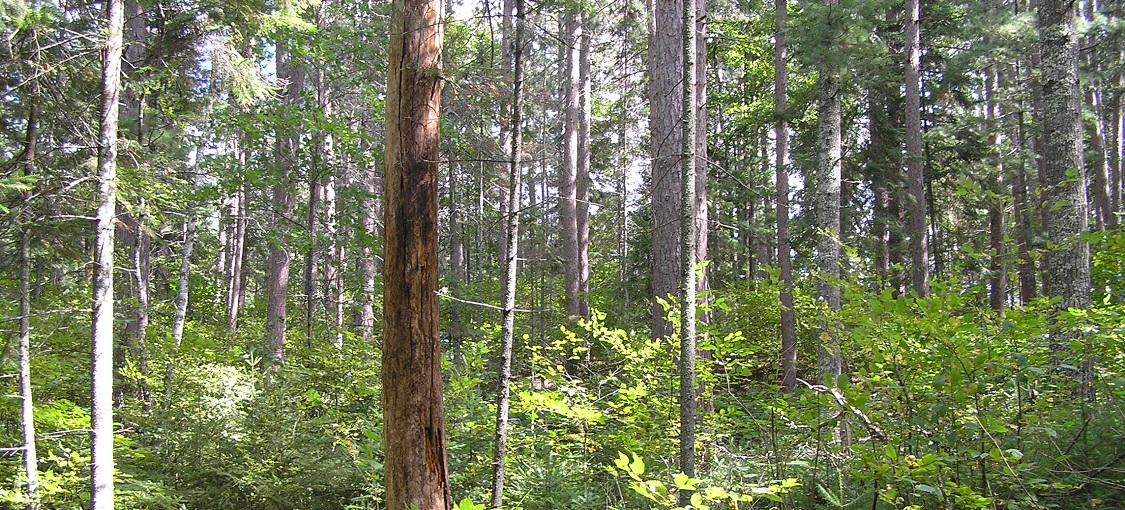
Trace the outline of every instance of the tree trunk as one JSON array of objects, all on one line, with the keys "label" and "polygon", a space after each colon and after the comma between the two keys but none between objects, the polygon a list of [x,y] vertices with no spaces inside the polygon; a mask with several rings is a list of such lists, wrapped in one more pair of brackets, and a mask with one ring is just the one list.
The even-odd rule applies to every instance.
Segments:
[{"label": "tree trunk", "polygon": [[507,445],[512,360],[514,339],[514,319],[518,271],[518,255],[521,165],[522,151],[522,107],[523,67],[522,62],[524,27],[524,0],[515,0],[516,17],[515,36],[513,47],[513,81],[510,113],[511,124],[509,183],[507,193],[510,206],[505,229],[508,249],[502,290],[503,296],[499,385],[497,399],[496,438],[493,465],[491,508],[497,509],[503,507],[503,494]]},{"label": "tree trunk", "polygon": [[146,344],[147,330],[150,320],[151,284],[151,237],[148,233],[147,221],[148,215],[145,198],[141,197],[139,201],[139,212],[131,217],[134,230],[133,243],[131,247],[134,270],[133,272],[137,303],[133,311],[134,320],[131,325],[129,337],[130,343],[130,355],[136,360],[138,371],[141,377],[138,385],[139,397],[142,403],[143,411],[147,414],[151,408],[151,393],[148,381],[148,356]]},{"label": "tree trunk", "polygon": [[[1020,304],[1029,304],[1036,294],[1035,263],[1031,256],[1034,233],[1032,228],[1033,206],[1030,199],[1032,191],[1028,173],[1029,167],[1037,166],[1032,137],[1027,134],[1027,124],[1024,109],[1025,105],[1021,103],[1017,119],[1017,138],[1020,142],[1020,163],[1017,168],[1013,191],[1015,219],[1017,232],[1018,276],[1020,284]],[[1022,62],[1017,61],[1017,80],[1027,84],[1024,79]]]},{"label": "tree trunk", "polygon": [[[1050,250],[1046,263],[1046,295],[1059,298],[1054,311],[1060,313],[1070,308],[1085,309],[1091,305],[1090,289],[1091,281],[1089,244],[1080,237],[1088,228],[1085,172],[1082,171],[1082,138],[1078,64],[1079,50],[1075,18],[1075,3],[1067,0],[1041,0],[1036,8],[1041,48],[1041,77],[1043,100],[1042,132],[1044,144],[1042,149],[1048,221],[1048,239]],[[1070,341],[1080,338],[1079,330],[1055,331],[1051,336],[1052,351],[1058,354],[1067,349]],[[1085,365],[1081,379],[1087,384],[1090,367]]]},{"label": "tree trunk", "polygon": [[[291,221],[295,202],[293,170],[298,160],[299,138],[291,133],[285,133],[281,127],[276,135],[276,156],[278,167],[277,182],[273,185],[272,196],[275,223],[274,238],[270,240],[267,270],[267,290],[268,298],[265,328],[265,362],[269,369],[276,370],[285,360],[287,324],[287,304],[291,257],[288,247],[288,226]],[[276,66],[279,79],[286,80],[285,101],[295,103],[299,100],[303,83],[303,73],[288,51],[285,41],[279,41],[276,46]]]},{"label": "tree trunk", "polygon": [[[592,121],[591,44],[589,14],[583,12],[579,17],[581,33],[577,40],[578,50],[579,117],[578,122],[578,163],[576,177],[576,240],[578,259],[578,315],[586,320],[590,318],[589,286],[590,280],[589,241],[590,218],[589,209],[590,204],[591,126]],[[583,357],[588,365],[590,352],[588,344]]]},{"label": "tree trunk", "polygon": [[886,150],[889,122],[884,103],[886,96],[881,88],[877,85],[868,90],[868,117],[870,129],[867,158],[872,168],[869,176],[873,197],[873,205],[872,236],[874,240],[874,269],[880,286],[885,285],[890,274],[889,252],[890,214],[889,208],[890,202],[889,197],[891,190],[884,177],[887,172]]},{"label": "tree trunk", "polygon": [[[1117,225],[1117,218],[1111,205],[1110,178],[1112,173],[1111,166],[1111,158],[1107,148],[1108,135],[1105,104],[1101,76],[1105,74],[1101,63],[1105,56],[1099,53],[1099,45],[1090,36],[1085,43],[1079,43],[1088,48],[1084,51],[1086,64],[1092,76],[1085,84],[1085,102],[1093,116],[1093,130],[1090,134],[1090,153],[1089,170],[1093,177],[1093,204],[1095,211],[1094,217],[1097,231],[1102,231]],[[1088,23],[1094,23],[1098,14],[1105,14],[1108,18],[1109,13],[1099,13],[1096,0],[1085,0],[1083,16]]]},{"label": "tree trunk", "polygon": [[437,297],[439,263],[437,245],[439,141],[439,117],[442,77],[443,6],[441,0],[393,0],[387,86],[385,160],[386,168],[383,374],[383,392],[386,507],[397,509],[415,505],[420,510],[450,509],[452,505],[446,456],[446,430],[443,404],[438,304]]},{"label": "tree trunk", "polygon": [[922,140],[920,54],[920,0],[906,0],[904,24],[905,28],[905,111],[906,118],[905,131],[909,197],[908,206],[910,226],[912,288],[919,297],[929,297],[929,269],[928,236],[926,217],[925,183],[924,168],[925,163]]},{"label": "tree trunk", "polygon": [[990,261],[989,265],[990,281],[989,306],[996,314],[1003,315],[1007,297],[1008,272],[1006,260],[1007,254],[1006,234],[1007,218],[1007,201],[1005,191],[1005,176],[1003,135],[1001,112],[995,96],[995,91],[1000,90],[1001,83],[999,70],[989,76],[986,90],[987,114],[990,129],[994,130],[992,145],[996,153],[996,176],[991,184],[992,191],[989,203],[989,213]]},{"label": "tree trunk", "polygon": [[450,260],[450,293],[453,298],[450,304],[450,336],[451,358],[454,364],[459,367],[464,366],[463,343],[465,330],[461,313],[462,285],[465,269],[465,251],[461,223],[461,207],[459,201],[458,164],[450,164],[449,169],[449,192],[450,214],[449,226],[450,234],[449,240]]},{"label": "tree trunk", "polygon": [[774,53],[774,94],[776,147],[775,152],[776,204],[776,216],[779,266],[781,279],[779,292],[781,329],[782,387],[786,392],[794,392],[797,382],[797,346],[793,290],[793,270],[790,256],[789,221],[789,139],[787,115],[787,101],[788,87],[786,38],[788,0],[774,0],[775,14]]},{"label": "tree trunk", "polygon": [[[338,350],[343,349],[344,333],[344,292],[343,277],[345,258],[345,249],[339,238],[339,223],[338,202],[336,190],[336,177],[330,173],[324,189],[325,201],[326,233],[329,240],[330,256],[325,269],[328,293],[328,304],[332,313],[332,328],[333,346]],[[331,136],[326,136],[326,143],[330,144]]]},{"label": "tree trunk", "polygon": [[[501,0],[501,60],[500,64],[501,76],[501,82],[505,84],[510,83],[512,75],[512,64],[513,50],[512,41],[513,29],[512,22],[513,0]],[[499,197],[499,218],[498,223],[505,226],[510,206],[507,201],[507,182],[509,178],[506,174],[510,166],[510,162],[499,164],[497,168],[498,177],[497,190]],[[510,145],[510,119],[503,118],[506,113],[502,111],[499,128],[499,143],[501,153]],[[506,243],[507,235],[501,227],[497,232],[497,239],[499,247],[500,261],[506,261],[508,256]],[[482,198],[485,190],[481,189]]]},{"label": "tree trunk", "polygon": [[[697,123],[696,22],[696,0],[682,0],[682,53],[683,57],[681,118],[682,122],[682,135],[680,221],[681,242],[680,281],[680,377],[680,420],[679,457],[680,471],[690,477],[695,476],[695,427],[697,406],[696,371],[696,298],[697,288],[695,261],[697,244],[696,203],[696,137]],[[690,504],[690,491],[680,491],[679,496],[681,506]]]},{"label": "tree trunk", "polygon": [[682,111],[682,39],[683,6],[681,0],[653,0],[648,60],[649,64],[649,78],[651,181],[651,196],[653,213],[652,256],[652,295],[654,299],[651,311],[652,337],[657,338],[670,336],[674,330],[667,320],[664,308],[658,301],[678,294],[680,259],[680,209],[681,185],[679,173],[682,145],[682,133],[680,126]]},{"label": "tree trunk", "polygon": [[[819,157],[816,181],[816,224],[819,231],[816,254],[819,273],[818,295],[827,308],[828,317],[823,317],[819,322],[821,340],[818,355],[821,379],[830,379],[834,383],[842,371],[842,356],[839,345],[837,326],[831,316],[841,307],[841,297],[839,285],[840,271],[840,198],[842,157],[840,79],[839,71],[830,64],[823,64],[819,71],[818,128],[820,144],[818,149]],[[828,41],[833,41],[838,29],[834,22],[835,14],[827,11],[828,20],[826,29],[830,36]],[[831,11],[839,8],[839,0],[822,0],[826,9]]]},{"label": "tree trunk", "polygon": [[[306,221],[306,232],[309,244],[304,261],[302,279],[302,292],[305,302],[306,341],[308,347],[312,348],[314,343],[316,316],[316,310],[318,305],[319,267],[320,221],[318,213],[322,206],[322,199],[324,188],[321,180],[322,164],[321,160],[323,156],[320,151],[323,146],[319,138],[314,144],[313,152],[308,181],[308,207]],[[315,74],[319,75],[323,72],[318,69]]]},{"label": "tree trunk", "polygon": [[[31,297],[30,214],[25,210],[18,218],[20,229],[19,280],[19,373],[21,412],[21,429],[23,437],[23,458],[28,500],[24,507],[29,510],[37,510],[39,506],[39,483],[34,422],[34,411],[31,381],[30,348],[30,301]],[[24,176],[35,176],[40,108],[40,88],[38,78],[32,77],[29,82],[29,99],[24,157]],[[23,192],[21,207],[29,208],[31,192]],[[30,39],[38,45],[37,28],[32,25]],[[33,57],[34,64],[38,67],[40,54],[36,47]]]},{"label": "tree trunk", "polygon": [[377,171],[370,170],[365,173],[362,181],[366,194],[362,199],[361,208],[362,212],[361,225],[362,252],[358,264],[361,283],[360,307],[358,321],[360,336],[366,340],[372,339],[374,335],[374,301],[376,269],[376,259],[377,255],[373,247],[373,242],[378,234],[376,220],[379,216],[378,197],[381,191],[378,183]]},{"label": "tree trunk", "polygon": [[[230,242],[230,268],[228,278],[226,282],[227,290],[227,323],[228,335],[233,336],[237,328],[239,311],[244,301],[245,289],[243,283],[243,266],[248,216],[246,190],[244,184],[240,184],[235,197],[234,212],[234,233]],[[245,152],[238,157],[245,162]]]},{"label": "tree trunk", "polygon": [[[148,32],[146,18],[141,3],[137,0],[124,0],[123,56],[131,73],[140,74],[145,66],[146,40]],[[121,95],[122,101],[120,107],[124,113],[125,130],[132,128],[133,137],[140,145],[144,145],[144,95],[139,93],[132,87],[122,87]],[[143,80],[135,79],[138,83]]]},{"label": "tree trunk", "polygon": [[184,224],[183,242],[181,255],[172,331],[174,346],[173,354],[166,368],[164,393],[165,397],[164,405],[166,409],[171,404],[172,386],[174,382],[176,365],[182,343],[184,329],[189,301],[191,266],[191,257],[195,240],[196,221],[194,213],[190,213]]},{"label": "tree trunk", "polygon": [[[580,128],[582,112],[581,47],[584,36],[581,15],[573,10],[567,12],[564,17],[565,64],[564,91],[563,163],[560,167],[559,182],[559,211],[560,227],[563,237],[565,307],[568,321],[575,322],[581,315],[581,304],[579,299],[581,264],[579,246],[577,192],[582,155],[580,139]],[[573,364],[568,362],[568,367],[573,368]]]},{"label": "tree trunk", "polygon": [[1108,227],[1114,227],[1117,223],[1117,218],[1112,208],[1109,190],[1110,159],[1107,155],[1106,146],[1106,129],[1105,112],[1100,84],[1095,82],[1086,86],[1086,101],[1094,115],[1094,131],[1090,134],[1091,144],[1090,151],[1092,155],[1089,165],[1094,178],[1093,200],[1096,212],[1095,217],[1097,230],[1103,231]]},{"label": "tree trunk", "polygon": [[[338,212],[337,183],[334,136],[331,131],[321,130],[316,146],[317,160],[313,166],[322,168],[317,173],[318,178],[323,178],[322,194],[324,205],[324,227],[329,257],[325,265],[325,275],[327,291],[327,301],[325,307],[331,309],[333,345],[338,349],[343,348],[344,297],[343,274],[345,255],[339,234],[340,219]],[[327,120],[331,120],[334,112],[332,100],[332,86],[323,68],[318,68],[316,72],[317,102],[318,109]],[[326,17],[327,3],[322,3],[317,13],[317,23],[321,30],[325,29],[328,21]]]},{"label": "tree trunk", "polygon": [[[695,266],[709,259],[709,212],[707,196],[708,159],[707,142],[707,67],[706,0],[694,0],[694,12],[689,20],[694,19],[694,39],[693,46],[695,65],[693,111],[696,127],[693,142],[695,184],[693,201],[692,214],[694,224]],[[709,291],[711,287],[710,273],[716,269],[716,264],[705,264],[696,282],[697,293],[700,311],[696,319],[703,327],[699,337],[704,343],[708,340],[706,326],[712,320],[708,305],[710,298]],[[713,402],[705,397],[710,391],[706,382],[701,381],[697,388],[697,408],[705,412],[713,411]],[[710,358],[710,351],[704,351],[698,354],[707,362]]]},{"label": "tree trunk", "polygon": [[116,160],[122,54],[123,0],[108,0],[106,6],[108,22],[106,44],[103,63],[98,161],[99,203],[97,210],[93,289],[92,331],[91,448],[91,510],[112,510],[114,506],[113,411],[113,384],[114,302],[113,289],[116,186]]}]

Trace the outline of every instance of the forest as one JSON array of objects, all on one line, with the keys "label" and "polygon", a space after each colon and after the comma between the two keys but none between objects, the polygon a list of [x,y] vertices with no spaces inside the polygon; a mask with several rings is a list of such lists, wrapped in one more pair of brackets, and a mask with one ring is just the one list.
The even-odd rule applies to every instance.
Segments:
[{"label": "forest", "polygon": [[0,0],[0,507],[16,509],[282,510],[687,509],[1125,509],[1125,74],[1125,0]]}]

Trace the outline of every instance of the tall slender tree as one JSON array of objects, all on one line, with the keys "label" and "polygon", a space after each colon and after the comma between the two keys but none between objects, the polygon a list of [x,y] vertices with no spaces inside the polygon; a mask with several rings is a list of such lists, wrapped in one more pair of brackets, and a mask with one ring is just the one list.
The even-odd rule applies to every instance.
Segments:
[{"label": "tall slender tree", "polygon": [[502,508],[507,448],[512,359],[514,339],[514,321],[518,271],[519,217],[521,206],[521,163],[523,146],[522,141],[523,132],[522,125],[523,64],[522,59],[524,31],[524,0],[515,0],[515,21],[513,47],[513,78],[510,111],[511,126],[509,183],[507,192],[509,207],[505,230],[506,234],[507,258],[504,262],[505,276],[502,285],[503,302],[502,307],[499,387],[497,397],[496,439],[494,451],[491,508]]},{"label": "tall slender tree", "polygon": [[94,265],[92,326],[91,473],[91,510],[110,510],[114,509],[113,406],[114,278],[114,247],[117,168],[116,164],[122,57],[124,9],[123,0],[107,0],[107,35],[103,57],[98,158],[99,203],[96,215],[96,231]]},{"label": "tall slender tree", "polygon": [[920,55],[920,0],[906,0],[904,21],[905,41],[905,130],[909,201],[908,205],[911,259],[912,288],[920,297],[927,297],[929,293],[929,272],[928,237],[926,215],[924,160],[922,138]]},{"label": "tall slender tree", "polygon": [[[816,256],[820,279],[818,286],[818,295],[827,308],[829,315],[840,309],[841,297],[839,284],[840,272],[840,200],[842,157],[840,73],[836,57],[826,56],[818,71],[818,134],[819,140],[816,184],[816,203],[818,236]],[[842,359],[837,328],[831,318],[823,318],[820,322],[821,338],[818,359],[822,379],[836,380],[842,372]],[[823,20],[829,43],[837,37],[839,0],[822,0]],[[826,46],[825,51],[837,51]]]},{"label": "tall slender tree", "polygon": [[446,456],[446,429],[443,403],[437,292],[439,263],[437,245],[439,145],[439,115],[442,86],[443,2],[439,0],[394,0],[393,5],[386,98],[384,288],[383,392],[386,507],[398,509],[415,506],[420,510],[450,509],[452,505]]},{"label": "tall slender tree", "polygon": [[565,301],[567,315],[573,320],[581,317],[582,307],[580,299],[581,267],[579,243],[578,194],[581,160],[583,159],[580,126],[582,114],[581,45],[585,36],[581,13],[571,9],[564,16],[564,47],[565,61],[563,90],[564,94],[563,163],[559,168],[559,218],[561,226],[564,259]]},{"label": "tall slender tree", "polygon": [[990,308],[999,315],[1003,314],[1006,302],[1008,278],[1006,233],[1007,229],[1007,199],[1005,193],[1005,173],[1001,111],[995,95],[1001,84],[999,69],[987,76],[986,95],[986,113],[993,133],[992,137],[995,160],[996,176],[992,179],[989,206],[989,223],[990,253],[989,271],[990,275],[989,298]]},{"label": "tall slender tree", "polygon": [[[287,311],[291,258],[287,239],[288,225],[291,221],[296,199],[293,187],[295,169],[299,156],[299,138],[279,125],[275,138],[275,155],[277,167],[277,176],[271,194],[276,226],[275,237],[270,240],[267,267],[267,291],[268,295],[265,344],[266,363],[269,368],[276,369],[285,359],[287,328]],[[304,80],[302,70],[290,52],[286,41],[282,39],[276,43],[276,66],[278,77],[285,82],[284,101],[293,105],[299,101]]]},{"label": "tall slender tree", "polygon": [[[33,398],[31,380],[31,296],[30,213],[26,210],[30,205],[31,191],[24,191],[21,202],[25,209],[19,217],[19,326],[19,371],[21,414],[21,429],[23,437],[23,456],[28,498],[25,508],[35,510],[39,509],[39,491],[38,462],[35,433]],[[26,133],[23,158],[24,176],[31,179],[36,173],[36,164],[41,97],[39,79],[40,52],[37,26],[31,25],[29,39],[34,46],[32,58],[32,76],[28,83],[29,95]]]},{"label": "tall slender tree", "polygon": [[780,303],[782,370],[783,374],[782,387],[787,391],[794,391],[797,383],[797,346],[793,290],[793,270],[790,254],[789,221],[789,138],[787,114],[788,81],[786,36],[788,0],[774,0],[775,14],[774,47],[774,99],[775,119],[774,124],[776,143],[775,153],[776,205],[776,214],[778,253],[778,262],[780,273],[779,299]]},{"label": "tall slender tree", "polygon": [[[682,134],[680,224],[681,237],[680,242],[680,299],[681,303],[680,326],[680,419],[679,456],[681,472],[692,478],[695,474],[695,427],[697,407],[696,368],[696,296],[697,292],[696,265],[696,186],[696,120],[697,97],[696,52],[696,14],[697,6],[695,0],[682,0],[682,43],[683,67],[681,119],[682,123]],[[690,505],[690,491],[680,491],[680,505]]]}]

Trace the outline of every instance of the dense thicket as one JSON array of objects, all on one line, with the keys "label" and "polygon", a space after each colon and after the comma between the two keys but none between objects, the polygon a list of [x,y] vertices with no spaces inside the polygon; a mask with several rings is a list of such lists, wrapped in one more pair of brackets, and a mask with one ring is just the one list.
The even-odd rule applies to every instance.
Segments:
[{"label": "dense thicket", "polygon": [[[297,1],[121,0],[121,31],[110,29],[114,2],[83,3],[0,0],[0,465],[0,506],[22,508],[373,509],[426,497],[430,507],[482,508],[472,502],[524,509],[672,508],[679,504],[748,508],[1116,508],[1125,503],[1125,233],[1120,226],[1125,152],[1125,2],[1117,0],[696,1],[436,2]],[[120,68],[119,98],[108,92],[115,65]],[[408,18],[402,6],[424,6],[425,19]],[[681,318],[685,294],[699,311]]]}]

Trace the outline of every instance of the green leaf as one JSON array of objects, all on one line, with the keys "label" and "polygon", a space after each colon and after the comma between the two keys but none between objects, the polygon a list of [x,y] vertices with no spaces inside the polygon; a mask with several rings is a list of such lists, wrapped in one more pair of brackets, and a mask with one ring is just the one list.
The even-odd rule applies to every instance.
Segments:
[{"label": "green leaf", "polygon": [[936,487],[924,484],[915,484],[915,490],[936,496],[939,499],[943,499],[944,495],[943,491],[938,487]]},{"label": "green leaf", "polygon": [[695,490],[693,486],[692,478],[683,473],[676,473],[674,476],[674,483],[678,490]]}]

